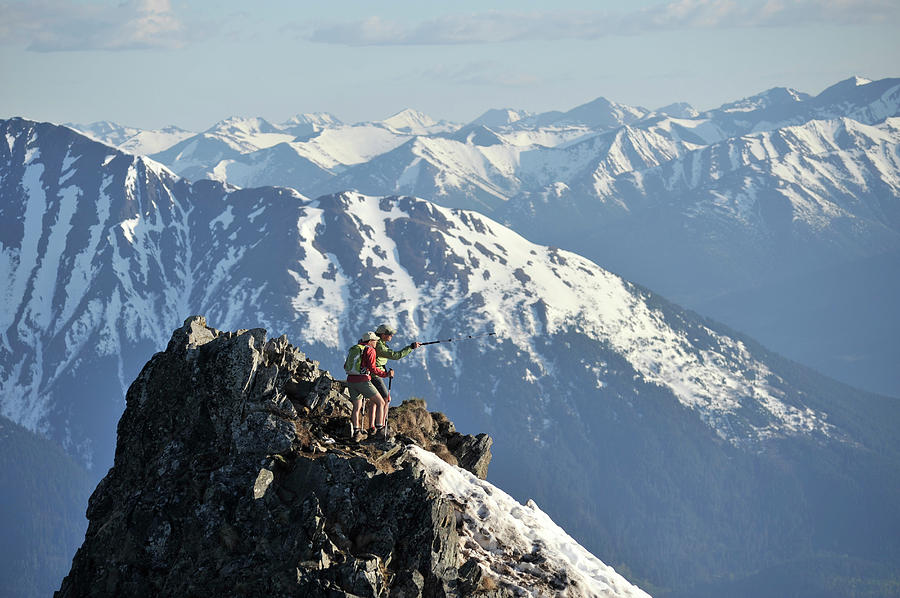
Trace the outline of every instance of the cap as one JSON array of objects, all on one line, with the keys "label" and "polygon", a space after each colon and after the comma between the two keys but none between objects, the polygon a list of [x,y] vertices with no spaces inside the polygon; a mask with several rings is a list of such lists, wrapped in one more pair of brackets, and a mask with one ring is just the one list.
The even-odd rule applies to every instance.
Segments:
[{"label": "cap", "polygon": [[385,324],[380,324],[376,330],[376,334],[387,334],[392,335],[396,333],[395,329]]},{"label": "cap", "polygon": [[366,342],[374,340],[378,340],[378,337],[374,332],[368,331],[362,335],[361,340],[364,342]]}]

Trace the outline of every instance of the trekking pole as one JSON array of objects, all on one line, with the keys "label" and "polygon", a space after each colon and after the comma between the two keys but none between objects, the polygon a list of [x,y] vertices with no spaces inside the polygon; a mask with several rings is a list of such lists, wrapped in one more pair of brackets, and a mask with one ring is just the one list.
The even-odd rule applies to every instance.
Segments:
[{"label": "trekking pole", "polygon": [[462,337],[453,338],[442,340],[438,340],[421,343],[420,342],[420,346],[429,345],[438,343],[459,341],[472,339],[485,337],[490,336],[494,336],[496,335],[495,331],[483,334],[475,335],[469,335]]},{"label": "trekking pole", "polygon": [[[384,426],[384,430],[385,438],[389,438],[389,430],[388,425],[389,417],[389,403],[385,403]],[[390,391],[392,383],[393,376],[389,376],[388,390]],[[393,369],[388,369],[389,373],[393,372]]]}]

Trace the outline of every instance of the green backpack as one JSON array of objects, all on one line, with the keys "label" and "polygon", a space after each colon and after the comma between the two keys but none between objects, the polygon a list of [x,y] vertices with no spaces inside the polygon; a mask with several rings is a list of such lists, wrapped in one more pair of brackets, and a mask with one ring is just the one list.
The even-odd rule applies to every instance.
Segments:
[{"label": "green backpack", "polygon": [[349,375],[368,375],[369,372],[362,366],[361,359],[363,353],[368,346],[363,344],[356,344],[349,349],[348,355],[345,361],[344,366],[345,373]]}]

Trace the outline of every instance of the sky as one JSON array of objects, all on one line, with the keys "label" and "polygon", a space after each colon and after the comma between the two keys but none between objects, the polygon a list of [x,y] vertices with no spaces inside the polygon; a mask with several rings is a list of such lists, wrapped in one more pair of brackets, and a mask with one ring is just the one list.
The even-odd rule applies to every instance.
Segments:
[{"label": "sky", "polygon": [[686,101],[702,111],[776,87],[790,87],[813,95],[851,75],[874,79],[900,76],[900,0],[580,0],[479,2],[363,1],[258,0],[252,4],[233,0],[0,0],[0,119],[18,116],[41,121],[84,124],[104,120],[147,130],[172,125],[199,132],[230,116],[260,117],[278,124],[299,113],[328,112],[348,123],[383,119],[409,107],[437,119],[468,123],[490,108],[511,108],[533,112],[570,109],[601,96],[613,101],[651,109]]}]

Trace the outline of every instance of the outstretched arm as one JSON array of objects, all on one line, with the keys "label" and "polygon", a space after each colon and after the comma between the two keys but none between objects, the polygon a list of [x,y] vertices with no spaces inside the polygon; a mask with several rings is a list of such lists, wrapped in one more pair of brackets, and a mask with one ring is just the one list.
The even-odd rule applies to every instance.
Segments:
[{"label": "outstretched arm", "polygon": [[381,358],[385,358],[393,360],[398,360],[406,356],[413,350],[419,346],[419,343],[414,342],[399,351],[395,351],[391,349],[382,341],[379,341],[376,347],[377,356]]}]

